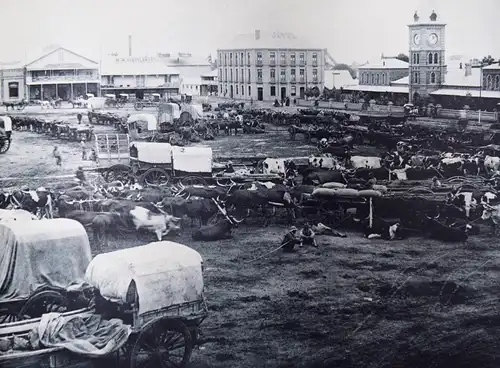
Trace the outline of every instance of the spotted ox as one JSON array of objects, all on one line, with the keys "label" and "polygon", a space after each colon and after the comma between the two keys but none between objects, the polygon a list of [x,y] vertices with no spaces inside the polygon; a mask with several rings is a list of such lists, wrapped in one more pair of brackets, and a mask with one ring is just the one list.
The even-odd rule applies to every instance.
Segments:
[{"label": "spotted ox", "polygon": [[53,218],[53,201],[51,193],[45,189],[45,188],[41,187],[36,190],[17,190],[12,193],[9,197],[10,203],[14,208],[24,209],[39,216],[40,218],[45,217],[49,218]]},{"label": "spotted ox", "polygon": [[275,174],[285,174],[285,159],[266,158],[263,162],[263,173],[266,174],[270,175]]},{"label": "spotted ox", "polygon": [[137,206],[130,210],[129,213],[136,230],[142,229],[146,229],[155,233],[157,237],[158,241],[161,241],[163,236],[166,236],[171,231],[180,229],[180,227],[175,224],[182,219],[166,214],[156,214],[151,211],[147,209],[142,207]]},{"label": "spotted ox", "polygon": [[484,203],[483,208],[483,212],[481,218],[486,221],[491,219],[493,228],[496,236],[500,236],[500,204],[493,206]]},{"label": "spotted ox", "polygon": [[381,158],[377,157],[361,156],[351,156],[350,161],[351,167],[355,169],[360,168],[369,168],[376,169],[381,168]]},{"label": "spotted ox", "polygon": [[316,168],[320,168],[330,170],[339,170],[343,169],[342,165],[340,165],[340,164],[336,158],[332,157],[318,157],[312,156],[310,157],[309,158],[309,165],[312,167]]},{"label": "spotted ox", "polygon": [[489,173],[496,172],[499,170],[500,166],[500,157],[492,156],[487,155],[484,160],[484,167],[486,172]]}]

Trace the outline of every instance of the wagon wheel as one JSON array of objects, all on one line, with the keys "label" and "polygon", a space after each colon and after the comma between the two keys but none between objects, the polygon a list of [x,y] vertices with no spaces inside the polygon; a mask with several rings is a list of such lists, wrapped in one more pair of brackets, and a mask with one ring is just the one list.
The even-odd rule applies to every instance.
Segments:
[{"label": "wagon wheel", "polygon": [[153,322],[141,331],[132,350],[130,360],[130,368],[149,367],[185,367],[189,361],[193,348],[192,338],[188,327],[180,321],[164,318]]},{"label": "wagon wheel", "polygon": [[309,143],[310,142],[312,137],[311,138],[311,134],[308,130],[307,132],[304,132],[304,136],[305,140]]},{"label": "wagon wheel", "polygon": [[125,184],[126,184],[131,181],[130,179],[132,175],[132,171],[130,167],[126,165],[114,165],[109,168],[106,172],[104,179],[106,183],[110,183],[114,181],[118,180]]},{"label": "wagon wheel", "polygon": [[13,312],[7,308],[4,310],[0,310],[0,325],[3,324],[15,322],[19,320],[18,314]]},{"label": "wagon wheel", "polygon": [[164,169],[156,168],[151,168],[144,173],[142,177],[142,181],[146,184],[152,186],[164,185],[168,183],[169,179],[169,175]]},{"label": "wagon wheel", "polygon": [[11,142],[9,139],[5,138],[0,138],[0,154],[4,154],[9,150],[11,143]]},{"label": "wagon wheel", "polygon": [[45,290],[31,296],[25,303],[18,314],[19,320],[41,317],[44,313],[56,312],[60,313],[68,311],[68,302],[67,298],[57,291],[53,290]]},{"label": "wagon wheel", "polygon": [[288,130],[288,131],[290,135],[290,140],[295,140],[295,138],[296,132],[294,127],[292,125]]},{"label": "wagon wheel", "polygon": [[318,208],[318,220],[326,225],[330,225],[334,226],[337,225],[344,220],[345,214],[345,210],[341,204],[336,203],[334,208],[332,208],[332,204],[327,202],[322,202]]},{"label": "wagon wheel", "polygon": [[139,110],[138,111],[143,109],[144,108],[144,104],[140,102],[136,102],[134,105],[135,110]]},{"label": "wagon wheel", "polygon": [[197,176],[189,176],[182,179],[181,182],[184,186],[195,185],[207,185],[207,183],[205,179],[201,177]]}]

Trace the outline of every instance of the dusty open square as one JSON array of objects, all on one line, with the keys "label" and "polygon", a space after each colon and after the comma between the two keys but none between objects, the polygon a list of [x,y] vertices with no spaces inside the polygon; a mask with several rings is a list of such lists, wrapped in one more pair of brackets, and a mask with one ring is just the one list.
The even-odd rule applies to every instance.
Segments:
[{"label": "dusty open square", "polygon": [[[346,229],[348,238],[319,237],[319,249],[306,246],[294,254],[274,253],[261,257],[278,246],[287,228],[280,223],[263,228],[255,223],[238,227],[233,239],[209,243],[191,241],[192,229],[186,228],[176,240],[194,248],[202,254],[206,267],[205,278],[206,292],[210,313],[202,328],[204,345],[193,354],[191,367],[336,367],[340,368],[377,367],[498,367],[498,307],[500,254],[497,248],[498,240],[489,236],[489,227],[483,227],[483,234],[460,244],[448,244],[417,238],[401,241],[368,240],[359,233]],[[0,161],[4,186],[40,185],[70,179],[77,166],[83,164],[78,143],[60,141],[30,132],[15,132],[12,148]],[[212,146],[216,155],[226,156],[237,155],[301,156],[314,152],[315,148],[299,140],[290,143],[286,130],[270,127],[268,133],[257,136],[217,137],[214,141],[201,143]],[[107,251],[144,244],[154,238],[133,235],[114,238]],[[51,153],[53,145],[58,145],[63,153],[63,167],[57,168]],[[76,120],[76,110],[60,110],[57,116]],[[45,176],[69,176],[63,179],[44,179]]]}]

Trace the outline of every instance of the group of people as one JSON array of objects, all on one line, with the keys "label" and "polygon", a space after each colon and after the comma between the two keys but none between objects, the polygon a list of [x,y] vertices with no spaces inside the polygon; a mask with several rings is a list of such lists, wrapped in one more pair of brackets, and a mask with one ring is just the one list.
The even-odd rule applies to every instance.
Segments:
[{"label": "group of people", "polygon": [[290,253],[295,251],[295,246],[303,247],[303,245],[311,245],[315,247],[318,247],[315,237],[315,233],[312,229],[308,222],[306,223],[300,232],[297,227],[293,226],[291,227],[289,232],[285,235],[282,241],[281,246],[284,252]]}]

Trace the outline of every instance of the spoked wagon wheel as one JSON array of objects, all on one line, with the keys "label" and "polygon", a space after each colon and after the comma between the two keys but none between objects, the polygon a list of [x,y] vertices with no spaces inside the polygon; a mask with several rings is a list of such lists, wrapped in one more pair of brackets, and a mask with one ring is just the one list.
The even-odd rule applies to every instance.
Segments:
[{"label": "spoked wagon wheel", "polygon": [[140,102],[138,102],[134,104],[134,105],[135,110],[139,110],[138,111],[143,109],[144,108],[144,104]]},{"label": "spoked wagon wheel", "polygon": [[296,132],[294,127],[293,126],[289,128],[288,131],[290,135],[290,140],[295,140],[295,138]]},{"label": "spoked wagon wheel", "polygon": [[152,168],[148,170],[143,174],[142,181],[146,184],[152,186],[165,185],[167,184],[169,180],[169,176],[167,172],[165,170],[158,168]]},{"label": "spoked wagon wheel", "polygon": [[0,154],[4,154],[9,150],[11,143],[12,142],[8,139],[0,137]]},{"label": "spoked wagon wheel", "polygon": [[345,211],[342,205],[338,204],[321,203],[318,209],[318,221],[328,226],[334,226],[338,224],[343,221],[345,215]]},{"label": "spoked wagon wheel", "polygon": [[18,319],[20,320],[41,317],[44,313],[56,312],[60,313],[68,311],[68,302],[67,298],[57,291],[51,290],[45,290],[30,297],[25,303],[18,314]]},{"label": "spoked wagon wheel", "polygon": [[160,319],[152,323],[141,331],[131,352],[130,363],[130,368],[149,367],[185,367],[189,361],[193,348],[192,338],[188,327],[183,323],[177,320],[167,319]]},{"label": "spoked wagon wheel", "polygon": [[18,314],[13,312],[13,311],[8,308],[2,308],[0,311],[0,325],[3,324],[14,322],[18,321],[19,319]]},{"label": "spoked wagon wheel", "polygon": [[207,183],[205,179],[201,177],[197,176],[189,176],[182,179],[181,182],[184,186],[195,185],[207,185]]},{"label": "spoked wagon wheel", "polygon": [[126,184],[130,181],[131,172],[132,172],[130,167],[126,165],[120,164],[118,165],[114,165],[109,168],[106,173],[105,177],[105,181],[108,183],[115,181],[120,181]]}]

